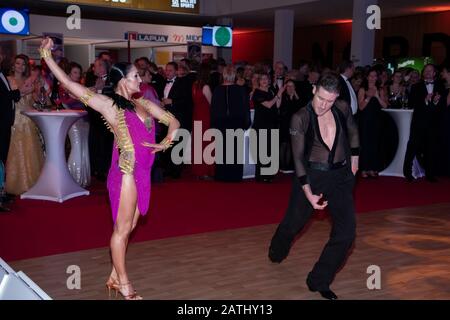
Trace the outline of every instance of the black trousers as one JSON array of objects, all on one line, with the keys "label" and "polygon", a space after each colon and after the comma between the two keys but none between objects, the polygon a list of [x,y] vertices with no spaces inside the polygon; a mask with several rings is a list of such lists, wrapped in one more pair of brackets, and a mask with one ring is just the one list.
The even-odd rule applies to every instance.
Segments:
[{"label": "black trousers", "polygon": [[11,134],[11,126],[2,126],[4,125],[0,126],[0,159],[4,164],[6,167],[6,162],[10,144]]},{"label": "black trousers", "polygon": [[[308,169],[307,173],[309,177],[313,194],[318,195],[322,193],[328,202],[329,211],[332,217],[332,228],[329,239],[313,269],[308,276],[307,283],[313,290],[327,290],[337,271],[345,260],[348,252],[352,245],[355,238],[356,224],[352,192],[355,179],[349,167],[347,166],[336,170],[323,171]],[[272,239],[270,247],[270,254],[283,258],[288,254],[292,243],[297,234],[301,232],[313,212],[313,207],[307,199],[296,176],[294,175],[291,194],[287,211],[282,221],[278,227]]]},{"label": "black trousers", "polygon": [[432,178],[437,174],[436,163],[439,156],[438,149],[438,141],[439,139],[437,131],[430,123],[430,127],[421,129],[411,129],[410,137],[408,143],[403,166],[403,170],[405,177],[411,176],[414,157],[416,157],[420,164],[424,168],[426,176]]}]

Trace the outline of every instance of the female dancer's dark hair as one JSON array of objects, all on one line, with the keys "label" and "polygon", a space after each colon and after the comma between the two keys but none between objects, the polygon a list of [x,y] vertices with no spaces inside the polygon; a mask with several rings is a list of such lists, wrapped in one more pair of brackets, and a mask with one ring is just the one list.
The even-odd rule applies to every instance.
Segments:
[{"label": "female dancer's dark hair", "polygon": [[122,109],[126,109],[131,111],[135,111],[135,105],[130,101],[115,92],[118,84],[121,79],[126,77],[126,76],[130,71],[133,66],[133,64],[125,62],[120,62],[115,64],[114,64],[109,72],[107,81],[106,82],[107,84],[102,91],[102,95],[103,94],[109,97],[115,102],[112,103],[116,105]]}]

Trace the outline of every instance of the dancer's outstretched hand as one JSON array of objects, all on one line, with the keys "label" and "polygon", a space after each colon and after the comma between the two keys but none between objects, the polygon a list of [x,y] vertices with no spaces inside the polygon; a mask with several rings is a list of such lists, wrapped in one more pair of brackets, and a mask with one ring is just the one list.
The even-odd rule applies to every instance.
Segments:
[{"label": "dancer's outstretched hand", "polygon": [[41,43],[41,47],[42,49],[46,49],[51,50],[54,44],[52,39],[48,37],[47,37],[43,39]]},{"label": "dancer's outstretched hand", "polygon": [[145,142],[142,144],[146,147],[153,148],[152,154],[153,154],[160,151],[163,151],[167,148],[162,144],[153,144]]}]

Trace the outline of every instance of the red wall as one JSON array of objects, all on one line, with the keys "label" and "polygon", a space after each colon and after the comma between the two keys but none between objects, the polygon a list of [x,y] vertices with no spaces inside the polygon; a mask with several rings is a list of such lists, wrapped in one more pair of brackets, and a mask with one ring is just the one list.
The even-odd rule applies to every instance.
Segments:
[{"label": "red wall", "polygon": [[258,32],[240,33],[242,32],[233,33],[233,40],[232,59],[234,63],[241,61],[246,61],[252,64],[263,61],[268,59],[272,61],[273,55],[274,36],[273,31],[262,31]]},{"label": "red wall", "polygon": [[[381,19],[381,30],[376,31],[374,57],[382,57],[382,46],[384,37],[399,36],[406,38],[409,44],[408,56],[422,56],[423,35],[427,33],[444,33],[450,36],[450,10],[446,12],[423,14],[393,18]],[[317,43],[325,56],[327,52],[327,46],[332,45],[332,66],[336,65],[342,61],[345,50],[351,40],[351,23],[338,24],[298,28],[294,29],[293,57],[292,66],[297,67],[300,60],[313,61],[313,44]],[[266,59],[273,60],[274,31],[260,31],[262,32],[241,33],[233,34],[233,62],[246,60],[251,63],[260,62]],[[432,49],[432,56],[438,64],[443,61],[446,55],[450,55],[441,44],[435,44]]]},{"label": "red wall", "polygon": [[341,23],[343,24],[338,24],[297,28],[294,30],[293,59],[292,63],[293,67],[297,67],[300,60],[314,61],[313,52],[313,44],[317,43],[320,47],[324,55],[327,55],[327,47],[331,46],[332,49],[331,62],[332,67],[341,61],[346,47],[351,41],[351,23]]}]

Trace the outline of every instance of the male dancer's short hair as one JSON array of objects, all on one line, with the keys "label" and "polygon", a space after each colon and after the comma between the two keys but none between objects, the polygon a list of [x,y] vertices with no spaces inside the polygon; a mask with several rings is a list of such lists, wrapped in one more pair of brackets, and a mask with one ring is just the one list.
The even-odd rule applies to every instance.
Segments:
[{"label": "male dancer's short hair", "polygon": [[323,74],[322,74],[316,84],[316,88],[317,90],[321,87],[327,91],[330,92],[339,94],[340,92],[340,84],[339,79],[337,74],[333,72],[327,72]]}]

